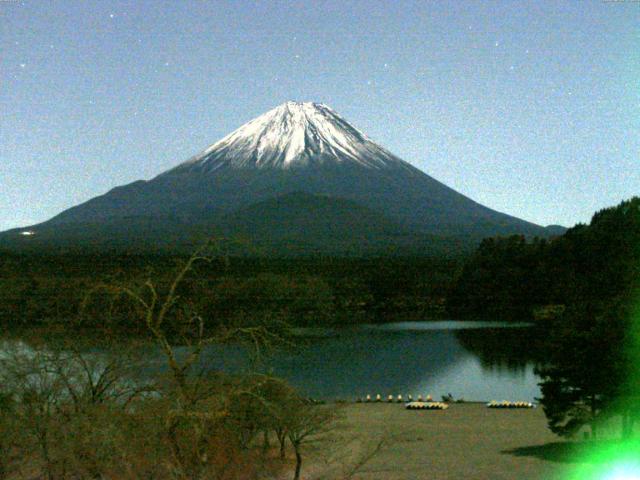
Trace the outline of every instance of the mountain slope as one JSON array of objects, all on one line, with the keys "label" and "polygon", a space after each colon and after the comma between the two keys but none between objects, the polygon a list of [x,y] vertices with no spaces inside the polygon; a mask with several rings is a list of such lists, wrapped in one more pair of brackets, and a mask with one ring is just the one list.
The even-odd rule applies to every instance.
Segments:
[{"label": "mountain slope", "polygon": [[229,237],[238,237],[246,240],[259,251],[276,255],[313,254],[336,254],[353,255],[394,253],[415,254],[449,253],[458,254],[466,249],[463,240],[420,234],[403,227],[396,222],[352,201],[333,197],[295,192],[256,203],[233,213],[224,219],[220,224],[224,234]]},{"label": "mountain slope", "polygon": [[190,252],[210,237],[226,239],[226,247],[231,253],[256,255],[283,256],[333,255],[338,256],[385,255],[440,255],[455,256],[471,251],[473,245],[468,239],[422,234],[403,227],[398,223],[352,201],[334,197],[295,192],[258,202],[223,216],[195,221],[178,217],[152,217],[134,216],[90,222],[46,224],[37,227],[37,235],[21,236],[17,230],[10,235],[0,235],[0,248],[19,249],[23,251],[53,250],[67,252],[91,252],[109,250],[137,252],[154,251],[179,251]]},{"label": "mountain slope", "polygon": [[[163,228],[175,236],[176,242],[188,242],[194,226],[199,225],[233,234],[229,221],[234,212],[244,221],[235,223],[237,230],[246,232],[252,222],[245,215],[251,205],[297,192],[311,195],[304,200],[318,203],[329,197],[337,199],[335,221],[341,221],[343,201],[355,202],[354,212],[361,208],[393,224],[401,236],[408,232],[421,238],[426,235],[466,237],[470,243],[490,235],[518,233],[547,236],[544,228],[485,207],[442,184],[376,144],[324,104],[287,102],[244,125],[189,160],[149,181],[139,181],[120,187],[61,213],[47,222],[30,228],[38,235],[45,232],[66,231],[70,243],[74,233],[84,229],[95,230],[97,224],[110,225],[114,244],[125,244],[128,239],[143,236],[147,244],[164,241]],[[138,235],[133,230],[140,230],[138,223],[153,225],[153,235]],[[329,232],[333,215],[324,212],[325,226]],[[308,210],[308,215],[319,218],[319,205]],[[285,230],[279,234],[271,227],[273,237],[284,238],[290,233]],[[8,234],[16,239],[16,231]]]}]

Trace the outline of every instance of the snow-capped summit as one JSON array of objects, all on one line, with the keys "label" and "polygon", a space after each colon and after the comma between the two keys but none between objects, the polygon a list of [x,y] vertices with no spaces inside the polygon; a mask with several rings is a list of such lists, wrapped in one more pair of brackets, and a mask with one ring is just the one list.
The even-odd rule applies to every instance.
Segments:
[{"label": "snow-capped summit", "polygon": [[238,168],[272,168],[285,169],[330,163],[352,163],[365,167],[378,169],[406,163],[373,142],[364,134],[351,125],[328,106],[320,103],[289,101],[250,121],[168,173],[181,173],[185,171],[199,170],[205,172],[211,172],[223,166]]}]

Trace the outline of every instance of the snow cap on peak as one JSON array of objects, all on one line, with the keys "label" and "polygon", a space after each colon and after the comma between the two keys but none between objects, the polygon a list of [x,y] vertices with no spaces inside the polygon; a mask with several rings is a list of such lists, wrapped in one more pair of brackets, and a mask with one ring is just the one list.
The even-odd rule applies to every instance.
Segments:
[{"label": "snow cap on peak", "polygon": [[370,168],[383,168],[404,162],[374,143],[361,132],[352,126],[325,104],[310,102],[287,101],[242,126],[171,172],[195,169],[206,172],[210,172],[225,166],[235,168],[273,168],[286,169],[313,165],[340,164],[348,163]]},{"label": "snow cap on peak", "polygon": [[297,108],[295,107],[302,108],[316,108],[320,107],[329,108],[326,104],[314,102],[306,102],[290,100],[285,102],[276,108],[282,107]]}]

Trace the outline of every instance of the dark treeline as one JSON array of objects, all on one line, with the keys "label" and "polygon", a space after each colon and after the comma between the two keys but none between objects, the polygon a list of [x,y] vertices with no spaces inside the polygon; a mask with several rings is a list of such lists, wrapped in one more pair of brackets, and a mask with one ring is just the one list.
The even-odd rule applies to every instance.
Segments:
[{"label": "dark treeline", "polygon": [[586,425],[590,426],[591,437],[596,437],[601,427],[612,417],[619,417],[623,437],[631,438],[640,419],[640,318],[638,309],[640,300],[640,198],[636,198],[597,212],[589,225],[577,225],[562,236],[548,242],[543,240],[526,241],[521,237],[484,240],[476,253],[465,265],[449,297],[449,306],[461,314],[480,316],[497,315],[513,318],[533,318],[544,332],[537,371],[541,378],[542,403],[551,431],[564,436],[576,435]]},{"label": "dark treeline", "polygon": [[578,224],[563,235],[549,241],[542,239],[526,240],[521,236],[484,239],[476,252],[465,264],[448,298],[449,309],[458,316],[500,317],[505,318],[542,320],[556,315],[566,307],[580,305],[606,304],[623,295],[629,295],[629,289],[637,282],[640,263],[640,198],[634,198],[617,206],[599,211],[593,217],[590,225]]},{"label": "dark treeline", "polygon": [[[209,319],[250,316],[278,316],[295,325],[316,324],[342,324],[412,318],[417,319],[442,318],[445,314],[445,299],[460,266],[460,260],[429,258],[375,258],[361,259],[315,258],[279,259],[222,257],[210,263],[200,264],[184,283],[181,294]],[[49,255],[0,253],[0,323],[6,326],[62,323],[74,320],[83,312],[86,321],[104,321],[104,316],[108,311],[112,321],[126,323],[129,312],[100,302],[100,294],[94,293],[101,285],[142,282],[148,277],[161,284],[171,277],[185,258],[177,256],[159,255],[94,254],[90,255]]]}]

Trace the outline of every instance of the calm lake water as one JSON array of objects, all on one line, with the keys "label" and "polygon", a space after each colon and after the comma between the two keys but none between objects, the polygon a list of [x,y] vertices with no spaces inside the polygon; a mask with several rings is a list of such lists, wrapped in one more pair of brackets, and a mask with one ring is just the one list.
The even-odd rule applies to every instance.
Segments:
[{"label": "calm lake water", "polygon": [[[358,397],[380,394],[385,398],[389,395],[430,395],[438,400],[445,394],[471,401],[512,400],[532,401],[541,395],[534,372],[538,334],[534,328],[526,324],[483,322],[444,321],[439,322],[405,322],[337,328],[310,328],[297,330],[296,349],[277,350],[264,359],[259,368],[287,380],[305,394],[314,398],[330,400],[340,399],[354,400]],[[222,370],[230,373],[248,370],[251,365],[246,349],[239,346],[218,345],[207,348],[203,353],[200,367],[206,370]],[[165,360],[156,346],[148,345],[143,348],[143,364],[138,372],[142,378],[165,370]],[[99,347],[92,347],[84,352],[97,355],[119,354],[120,348],[105,350]],[[178,355],[184,354],[186,350],[178,348]],[[14,338],[10,343],[23,343]]]},{"label": "calm lake water", "polygon": [[[444,321],[440,322],[406,322],[378,325],[363,325],[351,328],[329,329],[318,328],[297,330],[303,345],[294,351],[278,351],[265,360],[265,369],[287,380],[313,398],[352,400],[359,396],[380,394],[384,397],[390,394],[432,395],[435,400],[450,392],[456,398],[478,401],[499,400],[533,400],[541,395],[534,370],[536,332],[526,324],[508,324],[497,322],[477,322]],[[240,348],[226,347],[215,347],[208,350],[203,357],[204,365],[210,368],[238,371],[246,366],[246,355]]]}]

